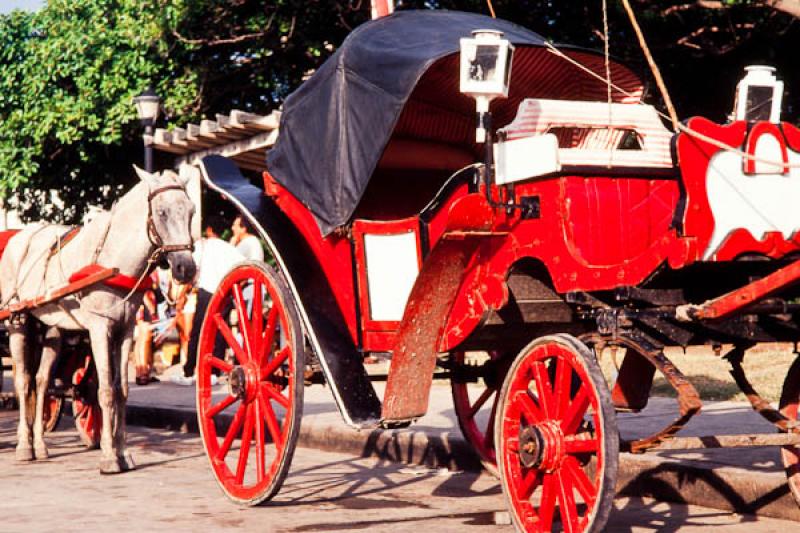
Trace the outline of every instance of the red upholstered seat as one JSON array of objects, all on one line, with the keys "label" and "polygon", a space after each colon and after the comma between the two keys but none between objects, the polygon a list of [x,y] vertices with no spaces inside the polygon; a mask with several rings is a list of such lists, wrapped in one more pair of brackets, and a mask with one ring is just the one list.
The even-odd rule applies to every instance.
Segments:
[{"label": "red upholstered seat", "polygon": [[9,230],[0,232],[0,256],[1,256],[10,239],[20,231],[18,230]]},{"label": "red upholstered seat", "polygon": [[[135,289],[139,292],[143,292],[151,288],[151,281],[147,277],[140,282],[137,288],[138,278],[121,274],[119,274],[103,281],[104,284],[110,287],[128,291]],[[71,283],[81,280],[100,271],[105,267],[95,264],[90,264],[77,271],[70,276],[69,281]]]}]

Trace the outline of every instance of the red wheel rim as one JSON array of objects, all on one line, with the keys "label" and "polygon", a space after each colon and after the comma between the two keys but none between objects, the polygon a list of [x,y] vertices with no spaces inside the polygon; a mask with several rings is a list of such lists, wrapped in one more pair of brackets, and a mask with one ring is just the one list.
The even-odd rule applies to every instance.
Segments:
[{"label": "red wheel rim", "polygon": [[[785,378],[779,405],[781,413],[788,419],[793,422],[798,420],[798,404],[800,400],[800,358],[797,358],[790,367]],[[790,490],[796,501],[800,504],[800,447],[792,445],[781,447],[781,457]]]},{"label": "red wheel rim", "polygon": [[96,371],[91,356],[84,356],[83,365],[73,372],[72,379],[73,387],[72,412],[76,428],[82,441],[87,447],[94,448],[99,447],[102,427],[102,415],[97,396],[98,385]]},{"label": "red wheel rim", "polygon": [[[285,476],[296,441],[301,407],[297,399],[299,353],[295,319],[287,307],[285,296],[270,273],[258,265],[241,265],[227,275],[210,301],[203,324],[198,352],[197,382],[198,388],[198,416],[206,451],[216,478],[226,494],[237,502],[254,504],[270,497],[277,491]],[[226,362],[212,355],[217,334],[223,337],[225,346],[233,350],[233,364]],[[227,388],[220,397],[212,398],[211,375],[216,368],[227,381]],[[224,316],[231,307],[237,318],[240,332],[236,335]],[[246,297],[248,293],[254,295],[250,306]],[[234,442],[238,438],[239,448],[235,449]]]},{"label": "red wheel rim", "polygon": [[536,342],[525,349],[513,366],[504,386],[502,417],[497,426],[500,434],[503,485],[517,524],[522,530],[540,532],[551,531],[556,515],[560,516],[563,531],[586,531],[593,525],[601,502],[608,494],[605,450],[608,446],[604,426],[606,422],[596,388],[577,352],[561,342]]},{"label": "red wheel rim", "polygon": [[52,432],[57,426],[61,417],[63,405],[63,397],[57,396],[53,394],[48,394],[45,399],[43,418],[44,428],[44,432]]},{"label": "red wheel rim", "polygon": [[[493,474],[497,475],[494,430],[496,413],[498,401],[499,384],[503,382],[501,377],[494,383],[490,383],[485,380],[480,380],[480,386],[471,388],[465,381],[451,380],[451,387],[455,412],[462,434],[474,449],[487,469]],[[465,360],[465,352],[455,352],[451,355],[456,366],[463,365]],[[490,352],[490,356],[493,361],[500,357],[498,352]]]}]

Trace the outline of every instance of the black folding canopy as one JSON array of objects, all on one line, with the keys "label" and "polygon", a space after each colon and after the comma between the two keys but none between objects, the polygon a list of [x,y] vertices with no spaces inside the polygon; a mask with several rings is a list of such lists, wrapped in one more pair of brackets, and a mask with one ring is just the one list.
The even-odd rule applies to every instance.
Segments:
[{"label": "black folding canopy", "polygon": [[[605,98],[606,85],[565,61],[545,51],[543,37],[513,23],[476,14],[438,10],[404,11],[362,25],[352,32],[333,56],[307,81],[286,99],[281,119],[279,138],[267,156],[267,166],[273,177],[312,211],[323,235],[348,222],[361,198],[407,102],[425,73],[438,61],[458,53],[460,37],[469,37],[475,29],[498,29],[517,47],[512,68],[512,88],[510,98],[501,105],[506,106],[503,122],[508,122],[522,97],[572,98],[585,100]],[[440,73],[427,83],[427,100],[441,106],[455,105],[468,128],[474,118],[474,106],[458,90],[458,72],[454,58],[450,58],[452,75]],[[641,93],[640,81],[622,66],[614,64],[614,74],[627,80],[626,90]],[[602,74],[602,58],[592,53],[580,52],[593,60],[592,70]],[[522,61],[526,49],[534,49],[539,54]],[[617,93],[613,99],[620,101],[625,97]]]}]

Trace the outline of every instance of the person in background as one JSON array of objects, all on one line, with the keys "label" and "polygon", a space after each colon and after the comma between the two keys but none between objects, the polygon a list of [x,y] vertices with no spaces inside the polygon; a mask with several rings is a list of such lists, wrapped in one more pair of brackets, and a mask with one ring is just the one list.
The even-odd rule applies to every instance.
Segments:
[{"label": "person in background", "polygon": [[264,252],[260,240],[254,235],[252,226],[248,220],[240,215],[234,219],[231,228],[233,235],[230,242],[247,260],[264,261]]},{"label": "person in background", "polygon": [[151,278],[152,287],[145,292],[142,304],[137,312],[134,334],[135,343],[134,347],[136,376],[135,381],[137,385],[143,386],[148,384],[153,380],[151,376],[153,365],[153,324],[158,318],[155,279]]},{"label": "person in background", "polygon": [[[178,374],[173,377],[172,381],[182,385],[190,385],[194,384],[200,331],[211,297],[226,274],[236,265],[246,260],[245,256],[232,245],[220,239],[219,235],[225,224],[217,217],[213,216],[208,218],[204,228],[204,237],[195,243],[193,257],[197,267],[196,282],[197,294],[193,318],[190,330],[187,359],[183,369],[183,375]],[[224,344],[219,337],[213,351],[216,356],[222,358],[224,354]]]}]

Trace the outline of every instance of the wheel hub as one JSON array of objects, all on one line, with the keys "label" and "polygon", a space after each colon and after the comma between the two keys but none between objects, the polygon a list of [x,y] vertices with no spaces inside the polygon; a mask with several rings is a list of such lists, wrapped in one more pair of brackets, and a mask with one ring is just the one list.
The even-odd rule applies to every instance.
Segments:
[{"label": "wheel hub", "polygon": [[526,427],[520,432],[519,443],[520,441],[519,455],[522,465],[527,468],[538,468],[548,472],[552,472],[558,469],[564,457],[564,435],[557,421],[547,421],[533,426]]},{"label": "wheel hub", "polygon": [[244,370],[241,366],[236,366],[230,373],[228,384],[229,386],[229,391],[231,395],[241,399],[245,398],[246,388],[246,374]]}]

